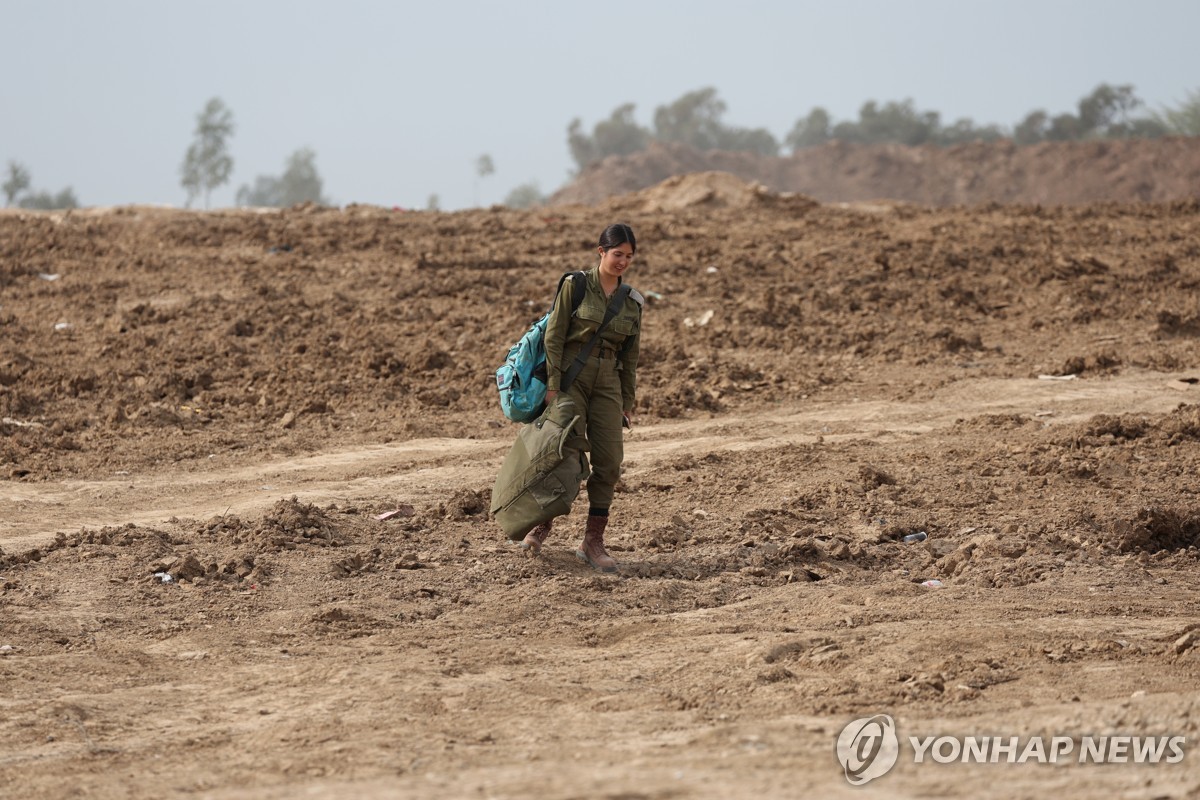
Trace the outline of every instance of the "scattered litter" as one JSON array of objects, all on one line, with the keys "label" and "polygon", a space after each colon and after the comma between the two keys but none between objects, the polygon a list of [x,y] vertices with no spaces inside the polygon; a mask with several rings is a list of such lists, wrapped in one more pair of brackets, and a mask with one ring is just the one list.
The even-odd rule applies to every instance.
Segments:
[{"label": "scattered litter", "polygon": [[153,577],[160,579],[160,583],[169,583],[173,582],[173,578],[169,573],[165,572],[156,572]]},{"label": "scattered litter", "polygon": [[404,505],[395,509],[376,515],[375,519],[381,521],[397,517],[401,517],[405,518],[414,516],[415,512],[414,508],[410,505]]},{"label": "scattered litter", "polygon": [[710,309],[703,314],[698,318],[687,317],[683,320],[686,327],[701,327],[705,326],[710,322],[714,315],[714,311]]},{"label": "scattered litter", "polygon": [[64,331],[73,329],[73,324],[68,322],[59,322],[54,324],[54,329],[57,331]]},{"label": "scattered litter", "polygon": [[710,266],[705,270],[709,274],[714,274],[718,272],[718,268],[714,266]]},{"label": "scattered litter", "polygon": [[941,588],[944,584],[940,580],[934,579],[933,579],[922,582],[920,585],[924,587],[931,588]]},{"label": "scattered litter", "polygon": [[1075,380],[1078,376],[1075,374],[1057,375],[1042,374],[1038,375],[1038,380],[1059,381],[1064,381]]},{"label": "scattered litter", "polygon": [[974,532],[978,529],[975,527],[966,527],[958,531],[958,535],[966,535]]},{"label": "scattered litter", "polygon": [[1052,416],[1056,413],[1054,411],[1050,411],[1041,411],[1035,412],[1035,417],[1045,417]]},{"label": "scattered litter", "polygon": [[666,298],[664,294],[654,291],[647,290],[643,292],[644,296],[651,300],[660,301]]},{"label": "scattered litter", "polygon": [[15,651],[14,647],[10,645],[4,645],[0,647],[0,655],[6,655],[10,653]]},{"label": "scattered litter", "polygon": [[4,417],[0,422],[17,427],[26,428],[40,428],[45,427],[44,424],[36,422],[25,422],[9,417]]},{"label": "scattered litter", "polygon": [[38,277],[43,280],[51,282],[56,281],[60,279],[61,275],[56,273],[39,273]]},{"label": "scattered litter", "polygon": [[926,531],[919,531],[919,532],[907,535],[901,538],[904,543],[916,543],[925,541],[928,537]]}]

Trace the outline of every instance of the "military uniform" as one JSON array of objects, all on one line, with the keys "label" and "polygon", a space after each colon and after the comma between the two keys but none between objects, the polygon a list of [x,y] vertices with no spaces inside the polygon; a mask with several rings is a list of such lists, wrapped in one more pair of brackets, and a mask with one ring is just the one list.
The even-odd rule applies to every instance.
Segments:
[{"label": "military uniform", "polygon": [[[622,414],[632,411],[636,398],[636,372],[639,355],[642,297],[635,291],[631,291],[594,346],[586,364],[568,390],[580,417],[566,446],[589,451],[592,473],[587,483],[590,508],[607,510],[611,504],[623,457]],[[573,316],[571,309],[574,276],[565,279],[552,307],[545,335],[548,391],[559,391],[562,377],[601,324],[610,300],[601,288],[598,267],[586,272],[586,288],[583,299]]]}]

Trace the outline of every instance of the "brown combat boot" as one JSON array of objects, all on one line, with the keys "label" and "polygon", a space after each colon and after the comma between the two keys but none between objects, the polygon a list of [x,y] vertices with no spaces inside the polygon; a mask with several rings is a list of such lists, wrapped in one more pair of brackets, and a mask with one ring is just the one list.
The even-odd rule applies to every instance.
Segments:
[{"label": "brown combat boot", "polygon": [[615,573],[618,569],[616,561],[609,555],[604,546],[603,533],[608,521],[608,516],[589,515],[586,525],[585,537],[581,546],[576,553],[577,557],[599,571],[607,573]]},{"label": "brown combat boot", "polygon": [[525,550],[530,557],[539,556],[542,545],[550,533],[552,521],[546,521],[533,528],[518,545]]}]

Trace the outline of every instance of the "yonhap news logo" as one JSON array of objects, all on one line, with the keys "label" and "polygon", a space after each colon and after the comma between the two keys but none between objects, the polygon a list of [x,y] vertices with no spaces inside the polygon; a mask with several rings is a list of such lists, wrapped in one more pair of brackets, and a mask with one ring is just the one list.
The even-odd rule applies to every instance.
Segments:
[{"label": "yonhap news logo", "polygon": [[[942,735],[905,737],[914,764],[947,764],[958,763],[981,764],[1178,764],[1185,758],[1186,737],[1179,735],[1144,736],[1111,734],[1100,736],[958,736]],[[888,774],[900,758],[901,742],[894,719],[885,713],[853,720],[843,728],[837,739],[836,754],[848,782],[856,787]]]},{"label": "yonhap news logo", "polygon": [[892,717],[885,715],[876,715],[852,721],[844,728],[838,738],[836,748],[838,760],[842,765],[847,781],[854,786],[862,785],[887,773],[896,763],[899,750],[895,723]]}]

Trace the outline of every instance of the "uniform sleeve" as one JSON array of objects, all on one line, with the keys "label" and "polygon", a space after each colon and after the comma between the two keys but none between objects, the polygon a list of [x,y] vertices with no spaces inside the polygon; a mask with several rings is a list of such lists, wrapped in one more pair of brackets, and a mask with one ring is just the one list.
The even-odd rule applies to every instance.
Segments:
[{"label": "uniform sleeve", "polygon": [[620,360],[621,364],[620,377],[622,393],[622,410],[628,414],[634,407],[636,399],[636,374],[640,351],[640,324],[638,324],[638,331],[626,338],[621,350]]},{"label": "uniform sleeve", "polygon": [[552,306],[547,325],[544,342],[547,371],[547,391],[559,391],[564,366],[562,361],[572,313],[571,304],[574,277],[568,277],[563,282]]}]

